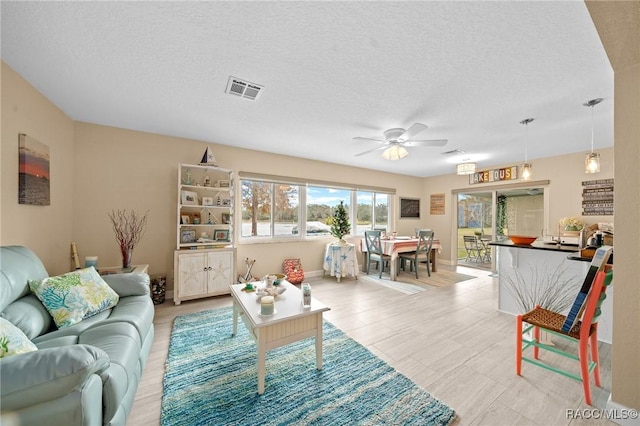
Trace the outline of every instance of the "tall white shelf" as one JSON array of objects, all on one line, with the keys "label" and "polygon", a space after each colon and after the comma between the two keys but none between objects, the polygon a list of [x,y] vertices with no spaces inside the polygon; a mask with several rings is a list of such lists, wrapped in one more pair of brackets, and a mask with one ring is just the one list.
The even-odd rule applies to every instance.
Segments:
[{"label": "tall white shelf", "polygon": [[236,253],[234,242],[233,212],[234,208],[234,173],[230,170],[214,166],[187,164],[179,164],[178,169],[176,230],[176,249],[174,253],[174,304],[179,305],[182,301],[230,293],[229,284],[234,283],[234,272]]}]

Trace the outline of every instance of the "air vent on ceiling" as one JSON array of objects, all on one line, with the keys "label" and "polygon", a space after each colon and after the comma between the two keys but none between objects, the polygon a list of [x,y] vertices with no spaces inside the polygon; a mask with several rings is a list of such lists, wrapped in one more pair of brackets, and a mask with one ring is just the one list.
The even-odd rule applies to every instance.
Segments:
[{"label": "air vent on ceiling", "polygon": [[441,153],[443,155],[459,155],[464,153],[465,151],[458,149],[454,149],[456,150],[453,150]]},{"label": "air vent on ceiling", "polygon": [[252,100],[256,100],[259,95],[261,94],[264,87],[259,85],[230,76],[228,82],[226,93]]}]

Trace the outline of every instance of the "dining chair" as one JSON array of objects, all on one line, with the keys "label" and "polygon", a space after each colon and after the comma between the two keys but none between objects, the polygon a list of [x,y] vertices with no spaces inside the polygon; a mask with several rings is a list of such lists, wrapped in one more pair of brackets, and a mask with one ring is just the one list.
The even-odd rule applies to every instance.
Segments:
[{"label": "dining chair", "polygon": [[418,240],[416,250],[412,252],[406,252],[398,254],[403,267],[406,259],[410,262],[410,271],[415,267],[415,275],[418,280],[418,265],[421,263],[426,263],[428,275],[429,277],[430,275],[431,251],[434,237],[434,232],[429,230],[420,230],[418,234]]},{"label": "dining chair", "polygon": [[[573,379],[582,382],[586,405],[592,405],[590,382],[590,375],[593,374],[596,386],[601,387],[600,375],[597,331],[598,319],[601,314],[601,305],[606,297],[606,289],[611,284],[613,277],[613,269],[607,272],[599,271],[592,282],[592,287],[588,295],[582,316],[568,332],[562,330],[567,316],[537,306],[531,311],[523,315],[518,315],[516,319],[516,374],[521,377],[522,369],[522,360]],[[561,368],[558,362],[540,360],[540,349],[578,361],[580,366],[580,375]],[[568,348],[562,347],[558,344],[547,344],[540,342],[541,330],[574,342]],[[533,347],[533,359],[522,355],[528,347]],[[568,349],[574,349],[577,341],[577,355]]]},{"label": "dining chair", "polygon": [[373,230],[375,231],[365,231],[365,240],[367,248],[368,257],[366,263],[366,273],[369,274],[370,264],[375,261],[379,270],[379,278],[381,278],[384,267],[391,260],[391,256],[387,255],[382,252],[381,235],[381,231]]},{"label": "dining chair", "polygon": [[428,228],[414,228],[414,234],[417,238],[418,235],[419,237],[420,231],[432,231],[432,229]]},{"label": "dining chair", "polygon": [[472,261],[479,262],[482,258],[482,252],[484,248],[482,244],[475,235],[463,235],[464,246],[467,254],[465,261]]}]

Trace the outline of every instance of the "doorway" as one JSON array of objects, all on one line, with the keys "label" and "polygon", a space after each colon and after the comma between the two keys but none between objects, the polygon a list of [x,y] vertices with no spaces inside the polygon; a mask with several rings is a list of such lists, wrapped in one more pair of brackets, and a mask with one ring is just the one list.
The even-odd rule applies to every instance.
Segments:
[{"label": "doorway", "polygon": [[493,270],[494,260],[493,249],[487,244],[493,240],[506,238],[510,235],[544,236],[548,196],[545,192],[546,185],[537,185],[533,183],[529,188],[520,184],[512,186],[508,185],[493,188],[489,191],[467,192],[457,192],[457,264],[470,267]]}]

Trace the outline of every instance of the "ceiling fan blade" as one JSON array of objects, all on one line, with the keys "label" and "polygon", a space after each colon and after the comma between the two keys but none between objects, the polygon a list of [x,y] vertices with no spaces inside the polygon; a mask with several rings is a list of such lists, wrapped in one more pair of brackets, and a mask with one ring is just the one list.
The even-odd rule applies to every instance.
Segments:
[{"label": "ceiling fan blade", "polygon": [[414,123],[410,128],[405,131],[402,135],[398,137],[398,141],[406,141],[410,139],[414,136],[427,129],[428,127],[427,125],[420,123]]},{"label": "ceiling fan blade", "polygon": [[368,154],[372,152],[388,148],[388,145],[385,144],[385,145],[369,150],[365,151],[355,155],[356,157]]},{"label": "ceiling fan blade", "polygon": [[411,147],[412,146],[443,146],[447,144],[449,140],[445,139],[435,139],[431,140],[410,140],[403,143],[403,145]]},{"label": "ceiling fan blade", "polygon": [[384,142],[385,142],[384,140],[380,139],[371,138],[361,137],[354,137],[353,140],[367,141]]}]

